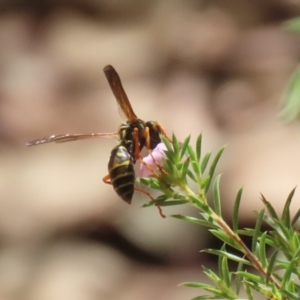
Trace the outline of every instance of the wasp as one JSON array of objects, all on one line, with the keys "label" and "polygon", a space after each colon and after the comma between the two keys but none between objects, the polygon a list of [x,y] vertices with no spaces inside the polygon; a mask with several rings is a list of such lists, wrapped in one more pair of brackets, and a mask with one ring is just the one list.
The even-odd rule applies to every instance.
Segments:
[{"label": "wasp", "polygon": [[164,129],[160,123],[156,121],[144,121],[138,118],[134,112],[128,98],[122,85],[121,79],[115,69],[111,65],[107,65],[103,70],[113,93],[121,110],[128,119],[120,125],[117,132],[107,133],[73,134],[64,134],[47,136],[27,142],[27,146],[33,146],[53,142],[59,143],[91,138],[114,137],[118,138],[118,144],[112,149],[108,164],[108,175],[103,177],[103,181],[108,184],[112,184],[115,191],[121,199],[130,204],[135,190],[143,191],[135,187],[135,176],[134,165],[138,159],[142,161],[140,153],[145,146],[150,153],[161,141],[161,134],[169,139]]}]

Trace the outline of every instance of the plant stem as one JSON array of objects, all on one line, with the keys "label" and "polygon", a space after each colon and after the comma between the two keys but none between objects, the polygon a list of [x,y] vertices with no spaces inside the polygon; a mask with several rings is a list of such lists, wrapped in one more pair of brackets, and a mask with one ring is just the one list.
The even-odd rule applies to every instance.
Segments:
[{"label": "plant stem", "polygon": [[[252,262],[254,267],[261,273],[265,276],[267,276],[267,272],[266,271],[263,267],[260,261],[257,257],[257,256],[253,254],[250,250],[244,243],[240,237],[235,233],[232,230],[224,220],[217,215],[215,213],[213,217],[216,222],[217,222],[227,235],[241,246],[242,250],[242,251],[248,259]],[[271,281],[276,285],[276,287],[280,289],[281,285],[280,284],[272,274],[270,276]]]},{"label": "plant stem", "polygon": [[[252,262],[254,267],[261,273],[265,276],[267,276],[267,272],[266,272],[257,256],[253,254],[238,235],[232,231],[232,230],[224,220],[211,209],[210,210],[210,215],[229,237],[241,246],[241,250],[248,259]],[[195,196],[198,197],[200,202],[207,204],[207,199],[205,194],[200,196],[195,194],[187,185],[184,185],[180,188],[189,195]],[[275,284],[278,289],[282,286],[280,284],[272,274],[270,276],[270,280]]]}]

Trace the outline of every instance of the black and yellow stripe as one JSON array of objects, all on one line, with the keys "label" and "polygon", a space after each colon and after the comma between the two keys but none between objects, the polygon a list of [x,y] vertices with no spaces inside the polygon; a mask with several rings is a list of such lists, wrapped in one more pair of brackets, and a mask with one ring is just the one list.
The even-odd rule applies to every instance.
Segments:
[{"label": "black and yellow stripe", "polygon": [[135,175],[134,170],[134,166],[132,161],[132,157],[128,152],[126,147],[120,144],[111,150],[111,155],[109,160],[108,167],[111,182],[116,193],[125,201],[130,204],[131,202],[134,191]]}]

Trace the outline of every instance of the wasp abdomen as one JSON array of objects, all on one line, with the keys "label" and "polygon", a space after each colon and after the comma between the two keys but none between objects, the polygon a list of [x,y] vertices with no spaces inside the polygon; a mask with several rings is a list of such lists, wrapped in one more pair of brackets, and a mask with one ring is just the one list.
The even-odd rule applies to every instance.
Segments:
[{"label": "wasp abdomen", "polygon": [[111,182],[116,193],[125,201],[130,204],[133,196],[134,190],[135,177],[134,168],[131,156],[125,146],[119,145],[112,150],[108,165],[108,169],[110,177]]}]

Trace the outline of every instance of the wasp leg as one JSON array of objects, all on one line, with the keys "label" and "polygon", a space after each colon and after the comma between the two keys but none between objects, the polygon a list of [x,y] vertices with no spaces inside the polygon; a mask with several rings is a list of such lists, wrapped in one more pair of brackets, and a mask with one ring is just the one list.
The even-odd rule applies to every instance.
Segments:
[{"label": "wasp leg", "polygon": [[168,141],[172,143],[172,141],[167,134],[165,129],[164,128],[161,124],[160,122],[156,121],[155,121],[153,125],[154,127],[158,128],[158,129],[162,135],[166,137],[168,140]]},{"label": "wasp leg", "polygon": [[[146,195],[153,201],[154,201],[154,199],[151,195],[151,194],[141,189],[134,187],[134,190],[138,192],[142,193]],[[109,174],[105,176],[102,179],[104,183],[108,184],[112,184],[110,180],[110,178]],[[159,211],[159,214],[162,215],[160,216],[164,218],[166,217],[163,213],[161,207],[158,205],[156,205]]]},{"label": "wasp leg", "polygon": [[167,176],[169,175],[163,168],[160,164],[154,157],[151,150],[150,149],[149,153],[153,161],[160,171],[162,173]]},{"label": "wasp leg", "polygon": [[144,130],[144,134],[143,134],[146,140],[146,144],[145,144],[148,151],[151,150],[150,147],[150,139],[149,128],[147,125]]},{"label": "wasp leg", "polygon": [[[135,189],[134,187],[135,191],[137,191],[146,195],[153,201],[155,201],[155,200],[151,195],[151,194],[141,189],[135,187]],[[155,204],[155,205],[158,209],[159,211],[159,215],[160,213],[161,217],[165,218],[166,216],[163,214],[162,209],[159,205]]]},{"label": "wasp leg", "polygon": [[[157,179],[161,181],[168,187],[170,186],[159,176],[159,175],[150,165],[145,162],[144,162],[142,158],[139,158],[140,163],[144,165]],[[161,165],[160,168],[162,168]]]},{"label": "wasp leg", "polygon": [[[164,184],[168,186],[166,182],[160,178],[160,177],[151,166],[144,162],[140,155],[139,143],[138,136],[138,128],[135,128],[133,134],[133,135],[135,142],[135,157],[151,171],[154,175],[156,177],[160,180],[164,182]],[[151,195],[151,194],[141,189],[135,187],[134,190],[142,193],[146,195],[153,201],[154,201],[154,199]],[[160,215],[164,218],[166,217],[163,213],[161,207],[158,205],[156,205],[159,211]],[[149,137],[149,131],[148,127],[146,127],[147,132]],[[157,163],[159,168],[161,168],[157,161],[156,163]],[[154,161],[154,157],[152,155],[152,157]],[[151,150],[147,147],[150,152]]]},{"label": "wasp leg", "polygon": [[107,184],[111,184],[112,185],[110,178],[110,175],[108,174],[102,178],[103,182]]},{"label": "wasp leg", "polygon": [[134,128],[133,132],[134,146],[135,144],[134,155],[136,160],[140,158],[140,144],[139,146],[138,128]]},{"label": "wasp leg", "polygon": [[[142,163],[157,179],[161,181],[168,187],[170,186],[157,174],[157,173],[153,168],[142,160],[142,158],[139,158],[140,163]],[[154,200],[154,199],[151,195],[151,194],[143,190],[136,188],[134,189],[140,192],[145,194],[150,197],[153,202]],[[156,205],[158,208],[160,214],[164,219],[165,217],[165,216],[162,212],[162,210],[160,206],[156,204]]]},{"label": "wasp leg", "polygon": [[[153,156],[152,154],[152,150],[150,148],[150,140],[149,127],[147,126],[144,131],[144,136],[146,140],[146,147],[148,151],[148,152],[152,159],[155,164],[162,174],[163,173],[164,175],[168,175],[168,174],[157,161]],[[153,173],[154,175],[154,171],[155,170],[147,168]]]}]

